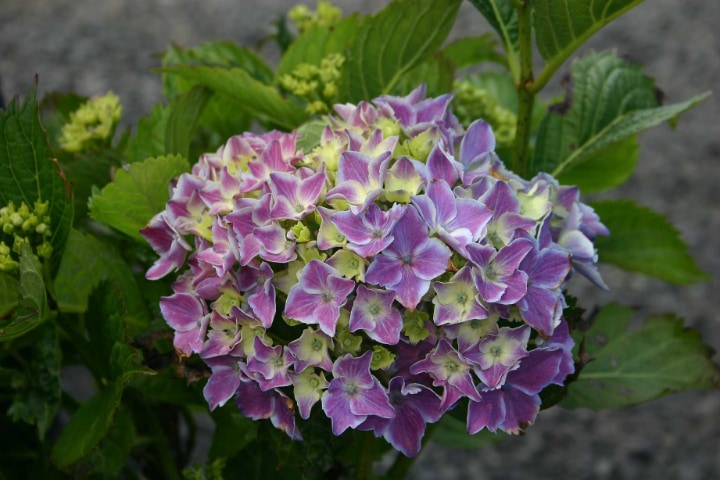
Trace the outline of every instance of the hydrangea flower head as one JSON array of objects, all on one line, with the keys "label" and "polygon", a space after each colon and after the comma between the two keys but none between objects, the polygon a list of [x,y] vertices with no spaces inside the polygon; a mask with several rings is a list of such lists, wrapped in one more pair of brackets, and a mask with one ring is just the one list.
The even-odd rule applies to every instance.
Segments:
[{"label": "hydrangea flower head", "polygon": [[468,407],[467,431],[491,430],[518,433],[536,419],[540,403],[539,391],[551,384],[561,384],[573,370],[572,339],[562,314],[565,303],[562,291],[575,271],[601,286],[593,243],[596,236],[608,233],[592,210],[580,202],[577,188],[561,186],[546,173],[526,181],[508,170],[494,152],[496,143],[490,124],[477,119],[465,131],[449,109],[451,97],[427,98],[422,86],[403,97],[385,96],[355,105],[336,105],[317,146],[305,152],[297,147],[298,132],[236,135],[214,153],[203,154],[193,170],[177,179],[166,209],[156,215],[142,233],[160,257],[145,275],[152,280],[180,272],[171,294],[161,300],[160,310],[174,333],[174,346],[181,356],[200,355],[211,373],[203,394],[212,409],[233,399],[242,414],[256,420],[265,419],[299,441],[307,421],[325,415],[335,436],[351,429],[370,430],[407,456],[417,456],[426,427],[454,408]]}]

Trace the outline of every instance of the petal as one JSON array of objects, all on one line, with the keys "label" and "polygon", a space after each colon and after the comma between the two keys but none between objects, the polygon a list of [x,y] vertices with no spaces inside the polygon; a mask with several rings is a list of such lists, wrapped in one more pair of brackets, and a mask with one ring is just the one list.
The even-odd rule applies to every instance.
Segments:
[{"label": "petal", "polygon": [[395,411],[389,402],[388,396],[385,390],[376,379],[374,385],[368,389],[362,389],[356,394],[350,397],[349,407],[351,412],[356,415],[373,415],[385,418],[391,418],[395,416]]}]

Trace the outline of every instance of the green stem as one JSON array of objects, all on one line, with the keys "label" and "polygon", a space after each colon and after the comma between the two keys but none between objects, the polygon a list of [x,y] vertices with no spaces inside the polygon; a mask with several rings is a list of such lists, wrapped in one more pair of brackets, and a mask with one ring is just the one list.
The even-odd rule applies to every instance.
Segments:
[{"label": "green stem", "polygon": [[529,0],[518,0],[514,2],[518,11],[518,28],[520,63],[520,78],[516,85],[518,96],[518,111],[516,129],[516,134],[513,147],[515,155],[512,169],[518,174],[524,177],[529,174],[529,148],[531,129],[531,120],[535,96],[532,59],[532,9]]},{"label": "green stem", "polygon": [[362,432],[358,431],[356,434],[356,438],[359,444],[359,450],[358,459],[354,476],[354,480],[367,480],[371,478],[372,470],[374,447],[375,446],[374,437],[370,432]]}]

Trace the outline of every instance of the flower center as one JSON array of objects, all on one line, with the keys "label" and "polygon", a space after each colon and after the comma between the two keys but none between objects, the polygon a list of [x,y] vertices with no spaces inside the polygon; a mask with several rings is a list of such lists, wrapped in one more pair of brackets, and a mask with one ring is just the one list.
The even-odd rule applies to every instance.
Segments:
[{"label": "flower center", "polygon": [[359,390],[358,386],[353,382],[348,382],[343,386],[343,391],[349,396],[354,396],[358,394]]},{"label": "flower center", "polygon": [[452,373],[458,372],[460,369],[460,367],[457,362],[450,360],[444,364],[444,366],[445,370]]},{"label": "flower center", "polygon": [[322,300],[326,303],[330,303],[333,299],[333,293],[330,291],[324,291],[321,295]]},{"label": "flower center", "polygon": [[368,305],[368,311],[371,315],[376,316],[381,312],[381,306],[376,303],[372,303]]}]

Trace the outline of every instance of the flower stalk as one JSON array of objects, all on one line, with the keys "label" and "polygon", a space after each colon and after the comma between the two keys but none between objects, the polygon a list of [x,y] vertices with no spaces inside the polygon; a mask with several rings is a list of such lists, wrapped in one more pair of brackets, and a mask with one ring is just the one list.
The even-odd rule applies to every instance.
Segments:
[{"label": "flower stalk", "polygon": [[518,0],[513,2],[518,11],[518,25],[520,68],[520,77],[516,85],[518,96],[518,111],[515,138],[513,148],[515,155],[512,162],[512,169],[523,177],[527,177],[529,173],[530,140],[532,124],[532,115],[536,91],[533,87],[534,79],[532,60],[532,9],[529,0]]}]

